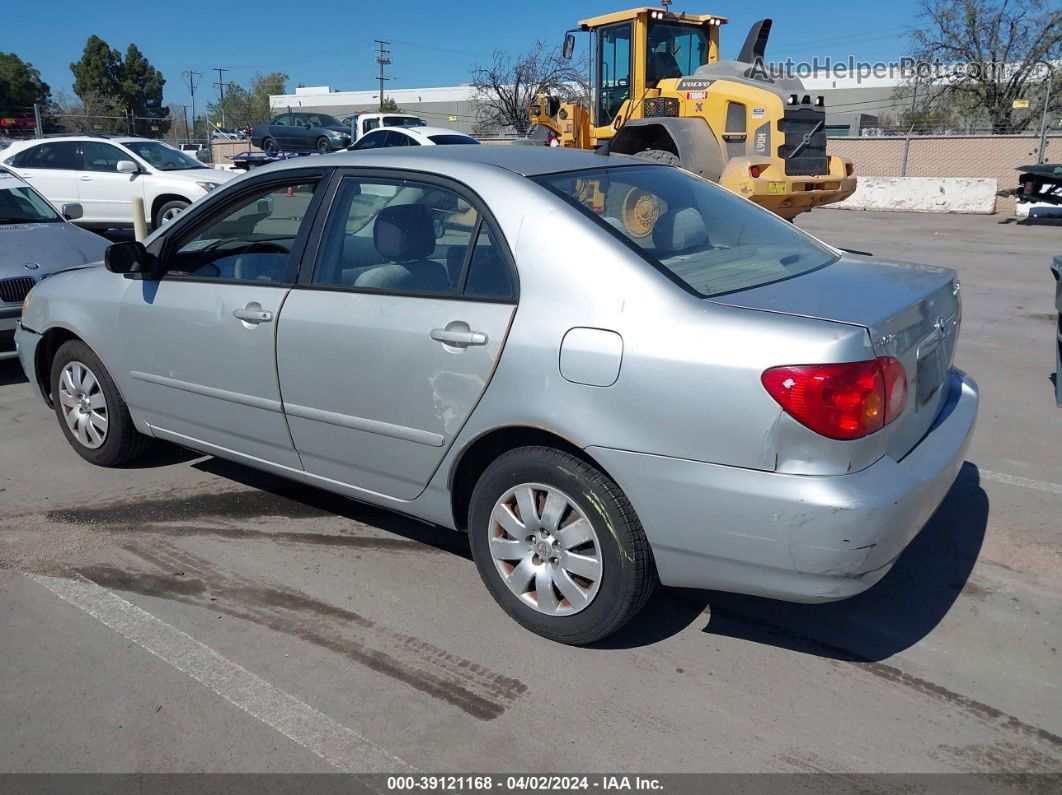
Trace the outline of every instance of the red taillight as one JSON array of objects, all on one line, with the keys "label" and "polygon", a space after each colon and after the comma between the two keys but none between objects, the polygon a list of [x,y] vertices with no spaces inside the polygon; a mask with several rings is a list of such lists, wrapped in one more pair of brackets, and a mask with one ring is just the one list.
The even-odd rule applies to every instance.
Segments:
[{"label": "red taillight", "polygon": [[766,168],[766,166],[760,165],[754,165],[749,168],[750,177],[755,178],[759,178],[760,176]]},{"label": "red taillight", "polygon": [[249,136],[253,136],[255,132],[255,128],[253,126],[248,128],[248,134]]},{"label": "red taillight", "polygon": [[845,168],[847,178],[848,177],[852,177],[854,173],[854,165],[851,163],[846,163]]},{"label": "red taillight", "polygon": [[907,400],[907,379],[902,363],[890,357],[881,357],[875,360],[850,363],[775,367],[764,372],[760,379],[768,393],[794,418],[815,432],[832,439],[851,440],[860,438],[879,430],[902,413]]}]

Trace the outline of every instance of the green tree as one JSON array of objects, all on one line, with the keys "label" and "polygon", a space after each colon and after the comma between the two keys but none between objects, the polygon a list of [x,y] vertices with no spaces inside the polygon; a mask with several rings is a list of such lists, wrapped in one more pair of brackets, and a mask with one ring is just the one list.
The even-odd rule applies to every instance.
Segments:
[{"label": "green tree", "polygon": [[32,65],[21,60],[16,54],[0,52],[0,113],[24,113],[32,111],[32,106],[36,103],[44,109],[51,103],[51,95],[49,86],[41,80],[39,72]]},{"label": "green tree", "polygon": [[120,95],[123,103],[134,116],[135,133],[152,137],[161,137],[168,131],[171,123],[169,116],[169,108],[163,105],[163,89],[165,81],[160,71],[151,65],[135,44],[130,44],[121,67]]},{"label": "green tree", "polygon": [[286,82],[288,77],[285,73],[276,72],[263,75],[257,73],[247,87],[233,82],[226,85],[223,99],[219,99],[208,106],[209,118],[218,126],[241,129],[267,120],[271,117],[270,96],[286,93]]},{"label": "green tree", "polygon": [[396,100],[392,97],[385,97],[380,109],[383,112],[391,112],[393,113],[402,112]]},{"label": "green tree", "polygon": [[76,95],[83,99],[87,96],[117,98],[121,97],[122,62],[120,53],[95,34],[88,39],[80,60],[69,65],[75,79],[73,89]]}]

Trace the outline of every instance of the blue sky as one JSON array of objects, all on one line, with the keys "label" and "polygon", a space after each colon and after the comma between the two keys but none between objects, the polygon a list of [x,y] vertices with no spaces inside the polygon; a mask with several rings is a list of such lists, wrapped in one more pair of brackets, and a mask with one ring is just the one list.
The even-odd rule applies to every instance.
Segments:
[{"label": "blue sky", "polygon": [[[556,43],[581,18],[636,6],[638,1],[584,0],[493,3],[486,0],[319,3],[265,0],[255,2],[179,3],[171,1],[131,2],[52,0],[46,4],[9,1],[0,35],[0,51],[14,52],[37,67],[54,92],[72,93],[69,63],[78,59],[88,36],[95,33],[121,52],[134,41],[166,78],[165,102],[187,104],[189,94],[181,73],[189,68],[204,73],[196,93],[198,109],[216,96],[214,67],[229,67],[225,80],[246,82],[258,71],[282,71],[290,75],[289,90],[299,83],[355,90],[375,87],[374,38],[391,39],[390,87],[454,86],[468,81],[470,64],[487,61],[494,48],[520,52],[537,38]],[[731,20],[722,30],[723,56],[735,55],[753,21],[767,15],[775,21],[767,59],[823,57],[894,61],[905,52],[905,29],[915,21],[916,0],[893,0],[887,4],[820,2],[783,3],[689,2],[676,0],[671,10],[722,14]]]}]

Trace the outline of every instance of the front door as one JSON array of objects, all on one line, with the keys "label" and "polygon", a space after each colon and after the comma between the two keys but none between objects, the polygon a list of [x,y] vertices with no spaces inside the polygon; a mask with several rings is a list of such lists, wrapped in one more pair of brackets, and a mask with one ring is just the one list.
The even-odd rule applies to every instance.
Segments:
[{"label": "front door", "polygon": [[247,456],[301,470],[283,415],[275,365],[275,325],[295,276],[306,231],[316,207],[314,195],[321,174],[302,172],[242,191],[203,220],[177,227],[161,249],[162,279],[134,282],[124,294],[119,317],[127,369],[127,402],[143,412],[156,434],[207,452]]},{"label": "front door", "polygon": [[131,200],[134,194],[143,197],[142,178],[140,174],[119,173],[116,165],[121,161],[137,162],[129,154],[108,143],[84,140],[81,144],[81,164],[77,175],[79,200],[83,207],[85,217],[100,221],[128,225],[132,223]]},{"label": "front door", "polygon": [[340,182],[324,229],[313,275],[306,273],[286,302],[278,328],[278,369],[291,435],[308,472],[370,492],[407,500],[419,495],[474,408],[494,371],[515,307],[511,258],[485,213],[448,185],[411,180],[348,176]]}]

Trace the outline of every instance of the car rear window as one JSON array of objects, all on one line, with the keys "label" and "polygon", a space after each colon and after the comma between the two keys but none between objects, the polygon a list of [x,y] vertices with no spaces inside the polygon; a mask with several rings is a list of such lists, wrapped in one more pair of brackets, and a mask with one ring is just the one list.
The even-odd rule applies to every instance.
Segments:
[{"label": "car rear window", "polygon": [[758,286],[799,275],[837,260],[834,252],[785,221],[721,187],[674,167],[648,165],[644,166],[610,167],[540,176],[532,178],[586,214],[688,290],[707,297]]},{"label": "car rear window", "polygon": [[440,134],[438,135],[428,135],[429,140],[438,145],[478,144],[479,142],[473,138],[462,135],[454,135]]}]

